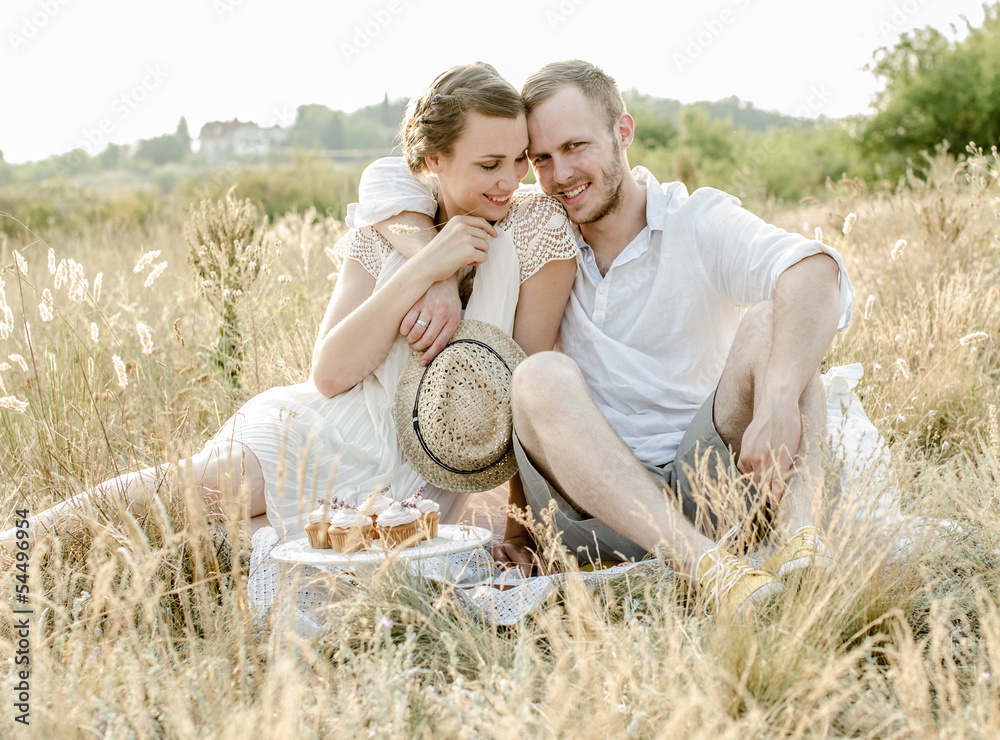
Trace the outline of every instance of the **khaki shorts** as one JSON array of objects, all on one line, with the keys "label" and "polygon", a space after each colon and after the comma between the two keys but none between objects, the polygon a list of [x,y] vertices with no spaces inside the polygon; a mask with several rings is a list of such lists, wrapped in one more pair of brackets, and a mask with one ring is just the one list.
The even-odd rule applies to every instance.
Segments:
[{"label": "khaki shorts", "polygon": [[[713,532],[718,524],[716,513],[709,507],[700,504],[695,495],[697,471],[705,471],[710,478],[716,479],[720,464],[726,470],[735,472],[735,462],[728,447],[724,443],[714,425],[713,410],[715,395],[714,391],[700,408],[681,440],[675,460],[663,466],[646,465],[648,472],[669,497],[674,497],[686,518],[704,531]],[[648,554],[643,548],[616,532],[569,501],[551,484],[533,464],[515,436],[513,443],[527,502],[537,520],[539,511],[546,508],[551,500],[556,502],[555,526],[562,534],[562,541],[577,557],[580,562],[640,560]],[[746,492],[747,512],[751,511],[756,495],[752,489]]]}]

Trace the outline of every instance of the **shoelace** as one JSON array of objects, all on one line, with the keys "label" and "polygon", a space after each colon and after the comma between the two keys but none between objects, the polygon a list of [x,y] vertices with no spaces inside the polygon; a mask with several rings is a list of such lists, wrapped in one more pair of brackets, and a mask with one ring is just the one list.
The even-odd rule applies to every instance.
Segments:
[{"label": "shoelace", "polygon": [[713,559],[713,564],[698,582],[710,587],[710,592],[705,605],[705,614],[711,614],[717,612],[723,600],[744,575],[752,573],[754,569],[750,565],[731,555],[717,551],[717,559]]},{"label": "shoelace", "polygon": [[811,549],[818,553],[822,554],[824,550],[824,545],[821,531],[817,528],[810,525],[802,527],[793,534],[791,540],[801,537],[802,545]]}]

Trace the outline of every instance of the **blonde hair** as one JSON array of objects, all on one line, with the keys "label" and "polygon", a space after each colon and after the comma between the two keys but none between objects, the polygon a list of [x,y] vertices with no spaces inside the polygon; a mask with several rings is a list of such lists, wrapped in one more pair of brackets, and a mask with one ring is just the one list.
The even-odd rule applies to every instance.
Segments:
[{"label": "blonde hair", "polygon": [[516,89],[499,75],[494,66],[481,62],[454,67],[439,75],[421,97],[411,101],[401,126],[402,153],[411,172],[417,176],[427,173],[425,157],[434,154],[451,155],[454,143],[461,136],[469,110],[487,116],[505,118],[515,118],[525,113],[524,102]]},{"label": "blonde hair", "polygon": [[575,84],[586,97],[600,107],[604,112],[610,129],[614,129],[621,115],[626,112],[626,106],[615,81],[612,77],[591,63],[579,60],[549,63],[525,81],[521,92],[528,116],[538,106],[558,91],[564,84]]}]

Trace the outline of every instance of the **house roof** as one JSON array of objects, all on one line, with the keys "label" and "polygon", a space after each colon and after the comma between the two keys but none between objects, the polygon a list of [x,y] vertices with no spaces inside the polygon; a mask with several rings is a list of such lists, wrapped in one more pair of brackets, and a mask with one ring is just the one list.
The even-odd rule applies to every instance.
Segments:
[{"label": "house roof", "polygon": [[236,117],[231,121],[215,121],[205,123],[200,130],[199,137],[202,141],[209,140],[219,140],[231,138],[233,134],[242,129],[247,128],[251,128],[258,131],[261,128],[255,122],[240,122]]}]

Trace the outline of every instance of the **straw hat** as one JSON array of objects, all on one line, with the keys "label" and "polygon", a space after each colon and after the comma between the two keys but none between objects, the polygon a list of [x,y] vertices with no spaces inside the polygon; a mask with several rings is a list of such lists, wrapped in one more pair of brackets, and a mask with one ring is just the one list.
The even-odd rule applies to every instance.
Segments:
[{"label": "straw hat", "polygon": [[514,341],[495,326],[475,320],[462,320],[448,344],[425,369],[419,366],[420,353],[414,353],[405,366],[397,386],[393,410],[398,440],[405,458],[430,483],[446,490],[472,492],[488,490],[510,479],[518,471],[512,447],[512,418],[510,402],[510,382],[514,367],[527,356]]}]

